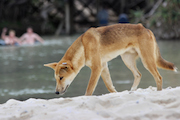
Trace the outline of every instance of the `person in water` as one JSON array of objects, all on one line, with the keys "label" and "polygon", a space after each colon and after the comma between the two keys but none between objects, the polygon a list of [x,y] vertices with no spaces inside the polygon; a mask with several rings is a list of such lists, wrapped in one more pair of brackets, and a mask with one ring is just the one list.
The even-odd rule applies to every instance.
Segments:
[{"label": "person in water", "polygon": [[119,23],[129,23],[128,17],[127,14],[123,13],[119,15],[119,20],[118,18]]},{"label": "person in water", "polygon": [[1,38],[5,41],[1,41],[1,45],[14,45],[18,43],[20,46],[21,43],[18,38],[17,38],[14,30],[10,30],[9,33],[8,37],[6,34],[7,32],[7,28],[3,28],[1,36]]},{"label": "person in water", "polygon": [[41,43],[45,42],[44,41],[38,34],[34,33],[32,28],[30,27],[28,27],[27,30],[27,32],[23,34],[20,38],[20,39],[22,42],[22,44],[32,45],[36,43],[35,42],[36,40],[40,42]]},{"label": "person in water", "polygon": [[105,4],[100,11],[99,11],[97,16],[99,23],[100,26],[104,26],[108,25],[108,19],[109,17],[107,7]]}]

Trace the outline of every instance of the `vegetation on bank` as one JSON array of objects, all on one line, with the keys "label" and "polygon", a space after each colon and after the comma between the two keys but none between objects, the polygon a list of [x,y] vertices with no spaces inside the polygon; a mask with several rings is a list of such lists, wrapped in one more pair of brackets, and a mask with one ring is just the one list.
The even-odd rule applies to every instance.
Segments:
[{"label": "vegetation on bank", "polygon": [[[180,1],[178,0],[158,0],[152,7],[150,11],[147,13],[145,13],[145,11],[139,9],[131,11],[131,15],[133,16],[132,22],[137,23],[137,22],[141,22],[147,27],[153,30],[156,36],[161,39],[179,39],[180,37]],[[153,11],[153,14],[150,13]],[[155,8],[156,7],[158,8]]]},{"label": "vegetation on bank", "polygon": [[[75,27],[78,23],[78,27],[75,28],[74,32],[77,32],[76,28],[83,28],[85,24],[89,24],[85,27],[91,26],[97,24],[96,15],[97,11],[101,8],[103,4],[107,4],[108,8],[115,12],[116,19],[119,14],[123,12],[122,9],[128,15],[131,23],[137,23],[141,22],[146,27],[152,29],[156,36],[162,39],[180,39],[180,0],[148,0],[150,1],[142,0],[138,0],[134,1],[130,0],[122,0],[119,2],[115,0],[110,1],[106,0],[101,1],[99,0],[83,0],[85,1],[77,0],[15,0],[17,1],[11,0],[0,0],[0,28],[7,27],[16,30],[18,36],[25,32],[25,31],[28,26],[32,26],[36,32],[46,35],[50,35],[55,34],[58,28],[62,26],[62,34],[65,27],[63,24],[65,17],[65,5],[67,1],[73,1],[74,3],[73,20],[73,24]],[[88,9],[92,16],[83,15]],[[79,6],[82,1],[84,6]],[[81,8],[79,7],[86,7],[86,9]],[[94,17],[94,19],[91,18]],[[124,7],[122,8],[119,7]],[[113,21],[116,22],[118,21]]]}]

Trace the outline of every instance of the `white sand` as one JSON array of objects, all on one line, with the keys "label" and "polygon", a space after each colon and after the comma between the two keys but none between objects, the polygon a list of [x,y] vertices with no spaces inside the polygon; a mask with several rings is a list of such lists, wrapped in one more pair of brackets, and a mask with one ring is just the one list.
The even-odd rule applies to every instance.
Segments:
[{"label": "white sand", "polygon": [[25,101],[9,100],[4,104],[0,104],[0,120],[105,120],[163,120],[180,120],[180,87],[174,88],[167,88],[157,92],[155,88],[150,87],[146,89],[139,89],[135,92],[125,91],[117,93],[113,93],[100,96],[83,96],[71,98],[63,98],[46,100],[38,99],[29,99]]}]

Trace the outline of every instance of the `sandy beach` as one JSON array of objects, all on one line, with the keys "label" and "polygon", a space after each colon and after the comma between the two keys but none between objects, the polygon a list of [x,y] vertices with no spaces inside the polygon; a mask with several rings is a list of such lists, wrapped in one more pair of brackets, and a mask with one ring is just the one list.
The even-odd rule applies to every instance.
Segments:
[{"label": "sandy beach", "polygon": [[180,87],[173,88],[169,87],[160,91],[156,91],[156,88],[152,87],[148,87],[150,88],[144,89],[139,88],[137,91],[132,92],[130,91],[126,91],[115,93],[110,93],[105,95],[97,96],[82,96],[70,98],[62,98],[45,100],[41,99],[37,99],[31,98],[25,101],[20,101],[12,99],[8,100],[5,104],[0,104],[0,120],[176,120],[180,119]]}]

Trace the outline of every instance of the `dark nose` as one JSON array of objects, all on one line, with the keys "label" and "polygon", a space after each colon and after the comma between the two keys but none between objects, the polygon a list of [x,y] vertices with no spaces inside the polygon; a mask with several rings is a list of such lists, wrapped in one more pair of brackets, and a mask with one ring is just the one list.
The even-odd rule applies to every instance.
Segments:
[{"label": "dark nose", "polygon": [[59,94],[58,90],[57,92],[56,90],[55,94]]}]

